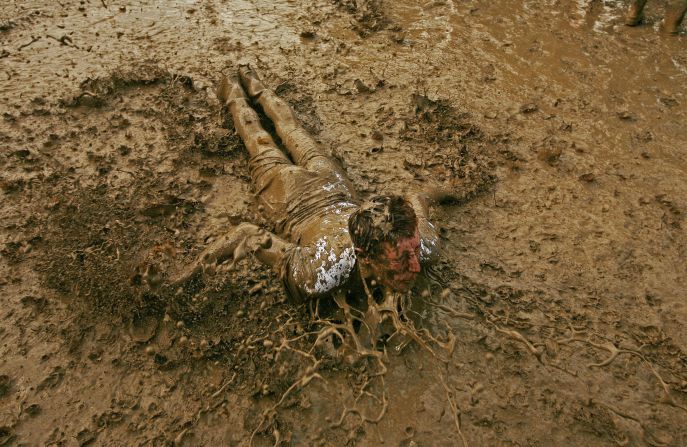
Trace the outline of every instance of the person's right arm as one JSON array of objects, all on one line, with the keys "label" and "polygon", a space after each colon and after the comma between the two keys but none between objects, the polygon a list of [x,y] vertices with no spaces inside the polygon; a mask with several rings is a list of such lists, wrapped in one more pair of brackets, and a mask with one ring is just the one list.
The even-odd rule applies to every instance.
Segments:
[{"label": "person's right arm", "polygon": [[225,263],[232,265],[252,253],[263,263],[272,267],[279,266],[287,248],[292,245],[275,235],[253,224],[247,223],[242,223],[227,233],[211,241],[201,253],[196,261],[171,278],[170,283],[174,285],[182,285],[199,274],[213,274],[218,267]]}]

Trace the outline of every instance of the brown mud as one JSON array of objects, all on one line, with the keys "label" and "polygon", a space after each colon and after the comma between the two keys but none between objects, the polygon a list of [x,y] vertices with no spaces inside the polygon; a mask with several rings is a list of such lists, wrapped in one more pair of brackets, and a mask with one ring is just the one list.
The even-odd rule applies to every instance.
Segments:
[{"label": "brown mud", "polygon": [[[622,26],[626,4],[619,1],[375,1],[319,0],[312,2],[227,0],[151,2],[37,0],[0,5],[0,223],[0,445],[494,445],[687,446],[687,320],[686,285],[687,139],[687,35],[663,36],[657,30],[666,2],[648,2],[645,24],[635,29]],[[248,61],[293,108],[308,130],[339,160],[360,192],[409,191],[434,182],[451,181],[461,200],[435,208],[432,220],[440,227],[444,246],[438,267],[413,293],[421,331],[435,340],[424,348],[417,341],[397,350],[391,343],[381,361],[340,356],[305,308],[288,303],[274,274],[249,257],[233,271],[200,280],[181,292],[167,287],[166,277],[194,260],[206,242],[245,220],[272,229],[259,212],[250,188],[245,150],[212,93],[216,80]]]}]

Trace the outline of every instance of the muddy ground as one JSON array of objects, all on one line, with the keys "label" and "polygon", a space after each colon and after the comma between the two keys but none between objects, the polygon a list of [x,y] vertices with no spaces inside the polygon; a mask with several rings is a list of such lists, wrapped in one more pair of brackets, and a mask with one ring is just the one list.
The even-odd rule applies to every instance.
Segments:
[{"label": "muddy ground", "polygon": [[[0,183],[2,199],[0,238],[0,445],[290,445],[687,446],[686,222],[687,204],[687,36],[664,37],[657,30],[666,1],[650,2],[643,27],[623,27],[623,1],[570,0],[464,1],[316,0],[26,1],[0,5]],[[271,228],[258,211],[250,187],[245,150],[211,91],[221,75],[248,61],[294,108],[301,121],[342,164],[361,193],[407,191],[450,180],[463,200],[433,209],[433,220],[441,228],[443,251],[435,273],[412,291],[419,326],[436,339],[431,345],[388,346],[382,363],[341,356],[325,343],[314,343],[323,325],[313,322],[306,307],[288,303],[273,273],[248,258],[233,272],[201,280],[181,294],[166,285],[165,278],[193,260],[209,239],[246,220]]]}]

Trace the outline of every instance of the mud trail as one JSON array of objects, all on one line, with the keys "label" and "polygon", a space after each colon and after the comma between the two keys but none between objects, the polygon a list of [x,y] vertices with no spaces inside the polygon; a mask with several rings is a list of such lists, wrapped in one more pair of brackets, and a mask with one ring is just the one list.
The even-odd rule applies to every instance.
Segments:
[{"label": "mud trail", "polygon": [[[2,199],[0,234],[0,445],[620,445],[687,446],[686,276],[687,148],[685,31],[671,39],[656,33],[665,2],[649,2],[645,26],[623,27],[624,2],[579,1],[317,1],[313,2],[225,0],[156,2],[34,1],[0,5],[0,192]],[[341,353],[329,322],[312,318],[308,309],[288,303],[275,276],[249,257],[236,270],[200,280],[182,292],[169,287],[166,278],[193,260],[206,243],[244,220],[269,228],[251,193],[246,151],[212,93],[219,76],[248,61],[293,108],[304,125],[341,163],[360,192],[408,191],[436,181],[452,181],[461,200],[433,209],[433,220],[441,229],[443,248],[439,264],[410,296],[417,339],[390,342],[366,357]]]}]

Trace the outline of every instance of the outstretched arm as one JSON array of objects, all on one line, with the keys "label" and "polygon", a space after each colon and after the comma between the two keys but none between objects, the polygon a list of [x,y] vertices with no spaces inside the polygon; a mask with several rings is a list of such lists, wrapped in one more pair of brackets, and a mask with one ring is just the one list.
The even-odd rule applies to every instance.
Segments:
[{"label": "outstretched arm", "polygon": [[267,231],[249,223],[243,223],[232,229],[229,233],[214,240],[205,248],[196,261],[176,275],[170,281],[173,285],[180,286],[199,274],[214,274],[217,268],[224,263],[228,263],[227,268],[231,269],[239,261],[252,253],[263,263],[271,267],[278,266],[285,251],[291,244]]},{"label": "outstretched arm", "polygon": [[435,184],[405,195],[414,210],[418,219],[418,224],[421,240],[421,261],[425,264],[432,264],[438,259],[439,245],[439,234],[436,227],[429,221],[429,206],[434,205],[457,204],[465,201],[465,195],[461,195],[454,180],[441,184]]}]

